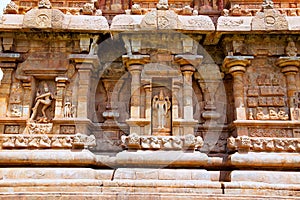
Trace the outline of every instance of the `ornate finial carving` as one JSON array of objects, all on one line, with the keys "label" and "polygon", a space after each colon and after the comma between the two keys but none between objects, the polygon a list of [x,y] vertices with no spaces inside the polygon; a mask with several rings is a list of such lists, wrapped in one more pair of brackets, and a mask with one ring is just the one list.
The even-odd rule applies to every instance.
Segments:
[{"label": "ornate finial carving", "polygon": [[262,6],[262,11],[265,9],[274,9],[274,4],[272,0],[264,0]]},{"label": "ornate finial carving", "polygon": [[285,51],[288,56],[293,57],[297,56],[297,49],[295,43],[292,39],[289,39],[288,45],[286,46]]},{"label": "ornate finial carving", "polygon": [[157,10],[168,10],[169,9],[168,0],[159,0],[158,4],[157,5]]},{"label": "ornate finial carving", "polygon": [[82,9],[82,14],[87,15],[92,15],[94,11],[95,8],[93,3],[88,3],[84,4],[84,5]]},{"label": "ornate finial carving", "polygon": [[50,9],[51,9],[52,6],[50,1],[48,0],[40,0],[38,6],[39,9],[43,8]]},{"label": "ornate finial carving", "polygon": [[3,12],[5,14],[17,14],[18,12],[18,5],[14,4],[16,3],[12,1],[11,0],[9,4],[7,4],[7,5]]}]

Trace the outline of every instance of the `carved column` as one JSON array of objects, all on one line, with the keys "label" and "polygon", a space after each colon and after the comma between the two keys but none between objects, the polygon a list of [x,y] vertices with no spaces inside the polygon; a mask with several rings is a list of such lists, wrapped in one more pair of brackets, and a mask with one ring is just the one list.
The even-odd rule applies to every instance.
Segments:
[{"label": "carved column", "polygon": [[148,55],[126,55],[121,58],[123,58],[123,62],[126,66],[131,75],[131,92],[130,113],[130,119],[126,122],[129,124],[130,128],[130,133],[136,133],[142,136],[143,132],[144,131],[140,128],[144,126],[145,126],[140,117],[141,115],[141,100],[140,96],[141,80],[141,72],[143,68],[143,65],[149,62],[150,58]]},{"label": "carved column", "polygon": [[183,75],[183,122],[181,122],[183,127],[183,135],[190,134],[194,134],[194,127],[198,121],[193,119],[193,94],[192,81],[192,77],[195,71],[195,67],[196,67],[200,64],[203,57],[199,55],[176,55],[175,58],[175,62],[176,60],[179,64]]},{"label": "carved column", "polygon": [[246,67],[250,65],[250,59],[253,59],[253,56],[227,56],[224,61],[223,63],[223,67],[232,75],[233,79],[233,92],[236,111],[236,119],[239,120],[246,120],[246,114],[244,104],[245,106],[244,91],[244,74],[246,71]]},{"label": "carved column", "polygon": [[291,111],[291,113],[293,113],[294,107],[294,98],[297,91],[297,87],[296,74],[298,73],[300,64],[300,57],[295,57],[297,56],[293,57],[280,57],[277,62],[277,66],[282,67],[281,72],[285,75],[286,79],[287,94],[288,100],[288,105]]},{"label": "carved column", "polygon": [[68,82],[68,78],[64,77],[56,77],[55,82],[56,80],[56,91],[55,108],[55,118],[63,118],[63,98],[65,94],[66,83]]}]

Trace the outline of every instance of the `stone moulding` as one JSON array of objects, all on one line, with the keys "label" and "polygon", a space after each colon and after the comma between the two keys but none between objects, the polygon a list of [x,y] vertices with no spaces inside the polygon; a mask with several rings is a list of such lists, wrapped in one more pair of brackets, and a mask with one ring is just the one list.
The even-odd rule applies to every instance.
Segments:
[{"label": "stone moulding", "polygon": [[0,144],[2,149],[25,149],[23,148],[30,149],[46,149],[50,148],[57,149],[81,149],[96,146],[95,136],[89,136],[78,133],[74,135],[57,135],[35,134],[5,134],[0,136]]},{"label": "stone moulding", "polygon": [[110,30],[115,31],[119,31],[142,30],[181,30],[186,31],[190,30],[197,31],[214,31],[215,27],[211,19],[207,16],[181,16],[177,15],[174,11],[168,10],[155,10],[150,12],[145,15],[118,15],[113,18]]},{"label": "stone moulding", "polygon": [[203,145],[203,139],[199,136],[195,137],[194,135],[190,134],[183,136],[140,136],[136,134],[133,133],[128,136],[123,135],[121,138],[123,147],[129,149],[133,149],[154,150],[193,150],[200,149]]},{"label": "stone moulding", "polygon": [[13,14],[7,14],[3,15],[0,19],[0,29],[21,29],[34,28],[43,29],[66,30],[84,30],[89,31],[102,30],[109,31],[109,26],[107,20],[102,16],[90,16],[82,15],[78,16],[74,15],[67,15],[63,14],[60,10],[56,9],[36,9],[29,10],[25,15]]},{"label": "stone moulding", "polygon": [[240,136],[236,138],[231,137],[227,139],[227,146],[229,150],[233,150],[233,151],[237,150],[240,152],[251,152],[249,151],[258,152],[300,152],[300,139],[298,138],[283,138],[263,137],[256,137]]},{"label": "stone moulding", "polygon": [[[285,16],[280,18],[280,22],[272,24],[269,25],[264,22],[268,20],[268,17],[273,20],[272,16],[267,16],[267,20],[266,18],[259,18],[244,16],[238,17],[222,16],[218,18],[218,20],[216,30],[222,32],[241,32],[262,31],[271,31],[269,30],[284,31],[288,30],[291,31],[296,31],[300,30],[299,22],[300,18],[300,16],[292,16],[294,17]],[[263,21],[263,23],[257,22],[259,21]]]}]

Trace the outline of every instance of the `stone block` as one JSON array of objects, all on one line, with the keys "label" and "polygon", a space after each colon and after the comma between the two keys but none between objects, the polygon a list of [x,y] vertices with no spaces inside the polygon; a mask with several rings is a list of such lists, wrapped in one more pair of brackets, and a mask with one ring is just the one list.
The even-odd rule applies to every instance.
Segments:
[{"label": "stone block", "polygon": [[182,169],[160,169],[159,172],[158,176],[160,180],[191,180],[191,172],[190,170]]},{"label": "stone block", "polygon": [[0,19],[0,28],[7,29],[21,29],[22,27],[24,16],[25,15],[11,14],[6,14],[4,15],[3,16],[1,21]]},{"label": "stone block", "polygon": [[152,179],[156,179],[156,180],[158,179],[159,169],[153,169],[150,168],[146,169],[136,169],[136,178],[137,180],[142,179],[140,180],[147,179],[145,180]]},{"label": "stone block", "polygon": [[191,179],[194,180],[206,180],[210,181],[211,179],[211,174],[213,173],[206,171],[208,170],[198,170],[192,169],[194,170],[190,170],[191,174]]},{"label": "stone block", "polygon": [[299,22],[300,18],[299,16],[294,16],[292,17],[286,17],[288,22],[290,32],[291,31],[298,31],[300,30],[300,26]]},{"label": "stone block", "polygon": [[122,179],[128,179],[135,180],[136,178],[136,174],[135,169],[129,168],[120,168],[116,170],[114,176],[114,180],[117,179],[115,180]]}]

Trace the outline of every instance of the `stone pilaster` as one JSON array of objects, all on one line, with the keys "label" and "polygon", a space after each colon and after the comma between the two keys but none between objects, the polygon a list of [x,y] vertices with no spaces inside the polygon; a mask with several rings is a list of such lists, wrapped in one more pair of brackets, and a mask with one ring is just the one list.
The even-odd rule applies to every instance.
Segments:
[{"label": "stone pilaster", "polygon": [[63,118],[63,98],[65,94],[66,85],[68,81],[68,78],[64,77],[56,77],[55,82],[56,80],[56,91],[55,108],[55,118]]},{"label": "stone pilaster", "polygon": [[1,82],[0,89],[0,117],[6,117],[6,115],[8,112],[7,107],[8,109],[9,98],[11,90],[10,92],[10,90],[12,82],[12,74],[17,65],[16,62],[19,57],[20,59],[20,54],[14,53],[1,53],[0,58],[0,68],[2,69],[3,73],[3,78]]},{"label": "stone pilaster", "polygon": [[285,75],[286,79],[287,94],[288,100],[288,106],[291,108],[295,107],[294,106],[293,101],[296,90],[297,92],[296,77],[297,72],[298,74],[300,63],[300,57],[280,57],[277,62],[277,66],[281,67],[281,72]]},{"label": "stone pilaster", "polygon": [[246,67],[250,65],[250,60],[253,59],[253,56],[227,56],[224,61],[223,64],[223,68],[231,74],[233,78],[233,90],[234,98],[236,113],[236,119],[239,120],[246,120],[245,104],[244,93],[244,75],[246,71]]},{"label": "stone pilaster", "polygon": [[183,120],[181,123],[183,127],[183,134],[185,135],[190,134],[194,134],[194,127],[198,121],[193,119],[193,94],[192,81],[192,77],[195,71],[195,67],[196,67],[200,64],[203,57],[199,55],[176,55],[175,57],[175,61],[179,63],[183,76]]},{"label": "stone pilaster", "polygon": [[121,58],[123,58],[123,62],[126,66],[131,75],[131,92],[130,113],[130,119],[126,121],[129,124],[130,128],[130,133],[136,133],[140,135],[143,135],[144,131],[141,127],[145,127],[145,120],[141,120],[141,99],[140,95],[141,83],[141,74],[143,67],[143,65],[149,62],[150,60],[150,56],[148,55],[126,55]]},{"label": "stone pilaster", "polygon": [[[151,103],[152,101],[152,87],[151,80],[148,81],[148,82],[144,84],[145,96],[145,120],[149,121],[150,122],[152,117],[151,109],[152,109]],[[151,125],[149,122],[145,127],[145,135],[151,135]]]},{"label": "stone pilaster", "polygon": [[92,78],[92,73],[94,69],[98,62],[98,57],[95,55],[80,55],[74,54],[70,55],[69,59],[74,61],[76,64],[76,68],[78,72],[79,78],[78,96],[77,107],[77,118],[86,119],[91,119],[93,114],[93,112],[91,112],[91,104],[93,101],[90,90]]}]

